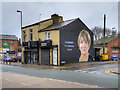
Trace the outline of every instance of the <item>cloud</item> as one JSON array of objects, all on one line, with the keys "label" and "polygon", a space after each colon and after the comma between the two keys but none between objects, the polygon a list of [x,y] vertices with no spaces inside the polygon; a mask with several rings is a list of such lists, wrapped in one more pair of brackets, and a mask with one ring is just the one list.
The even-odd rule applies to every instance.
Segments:
[{"label": "cloud", "polygon": [[[33,2],[5,2],[3,3],[2,4],[2,21],[3,33],[8,34],[14,34],[18,36],[19,37],[21,37],[20,20],[20,14],[16,12],[18,8],[18,10],[22,10],[23,14],[23,26],[24,26],[38,22],[38,21],[47,19],[51,17],[51,14],[56,13],[57,13],[62,16],[63,16],[64,20],[66,20],[78,17],[90,28],[96,26],[103,26],[103,14],[107,14],[107,18],[108,28],[112,26],[118,27],[117,26],[118,22],[117,21],[118,17],[117,16],[117,2],[112,3],[108,2],[73,2],[72,3],[68,2]],[[41,16],[40,18],[40,14],[42,14]]]}]

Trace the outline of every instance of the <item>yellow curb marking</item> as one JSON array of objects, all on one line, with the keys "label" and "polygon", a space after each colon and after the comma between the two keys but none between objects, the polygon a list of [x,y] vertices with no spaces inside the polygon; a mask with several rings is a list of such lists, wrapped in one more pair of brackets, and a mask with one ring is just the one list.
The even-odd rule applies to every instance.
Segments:
[{"label": "yellow curb marking", "polygon": [[106,70],[105,73],[112,75],[116,75],[116,74],[109,72],[111,71],[117,68],[113,68],[113,69]]},{"label": "yellow curb marking", "polygon": [[13,80],[7,79],[6,78],[7,81],[12,82],[13,82]]},{"label": "yellow curb marking", "polygon": [[31,86],[31,84],[21,83],[22,85],[27,86]]},{"label": "yellow curb marking", "polygon": [[[63,69],[76,68],[86,67],[95,66],[103,65],[112,64],[116,64],[114,63],[106,63],[104,64],[97,64],[89,65],[77,66],[73,67],[75,66],[69,67],[70,66],[66,67],[56,67],[56,69]],[[55,68],[50,68],[53,69]]]},{"label": "yellow curb marking", "polygon": [[45,90],[49,90],[47,89],[42,89]]}]

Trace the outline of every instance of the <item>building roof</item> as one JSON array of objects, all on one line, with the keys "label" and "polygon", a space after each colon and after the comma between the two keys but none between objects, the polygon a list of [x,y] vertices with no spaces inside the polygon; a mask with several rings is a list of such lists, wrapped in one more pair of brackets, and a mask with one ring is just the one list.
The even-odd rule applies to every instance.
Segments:
[{"label": "building roof", "polygon": [[47,19],[36,23],[35,23],[22,27],[22,29],[32,26],[37,25],[41,23],[52,19]]},{"label": "building roof", "polygon": [[[116,38],[120,38],[120,34],[117,34],[113,35],[109,35],[105,37],[105,44],[106,44],[112,41],[118,39]],[[104,38],[102,38],[94,42],[94,45],[99,45],[104,44]]]},{"label": "building roof", "polygon": [[77,19],[79,18],[77,18],[75,19],[67,20],[57,24],[51,25],[53,26],[48,27],[45,29],[38,31],[40,32],[52,30],[56,30],[61,28],[71,23]]},{"label": "building roof", "polygon": [[13,35],[8,35],[0,34],[0,39],[5,40],[18,40],[17,36]]}]

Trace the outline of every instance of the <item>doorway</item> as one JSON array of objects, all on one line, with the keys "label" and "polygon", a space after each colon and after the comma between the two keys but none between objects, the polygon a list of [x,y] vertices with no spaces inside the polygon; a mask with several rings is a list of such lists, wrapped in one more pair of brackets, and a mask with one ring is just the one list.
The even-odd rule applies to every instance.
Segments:
[{"label": "doorway", "polygon": [[57,58],[58,54],[57,51],[57,47],[56,47],[54,48],[53,49],[53,65],[58,65],[58,56]]},{"label": "doorway", "polygon": [[44,65],[49,65],[50,63],[50,49],[44,49],[46,48],[42,49],[41,50],[41,64]]}]

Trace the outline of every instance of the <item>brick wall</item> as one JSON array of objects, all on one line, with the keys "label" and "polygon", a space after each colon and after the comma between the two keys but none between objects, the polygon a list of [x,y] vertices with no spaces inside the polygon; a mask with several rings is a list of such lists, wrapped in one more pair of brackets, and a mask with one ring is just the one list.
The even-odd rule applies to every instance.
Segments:
[{"label": "brick wall", "polygon": [[[111,58],[112,53],[112,48],[110,47],[120,47],[120,38],[119,38],[115,40],[114,41],[107,44],[108,48],[109,59],[110,58]],[[120,59],[120,53],[119,51],[119,53],[113,53],[113,55],[118,55]],[[119,50],[120,51],[120,50],[120,49],[113,49],[114,50]]]},{"label": "brick wall", "polygon": [[[18,44],[19,44],[18,40],[2,40],[2,42],[0,45],[2,45],[2,43],[6,42],[9,43],[9,51],[13,51],[17,52],[18,50]],[[13,43],[10,42],[13,41]],[[12,48],[13,46],[13,50]]]}]

